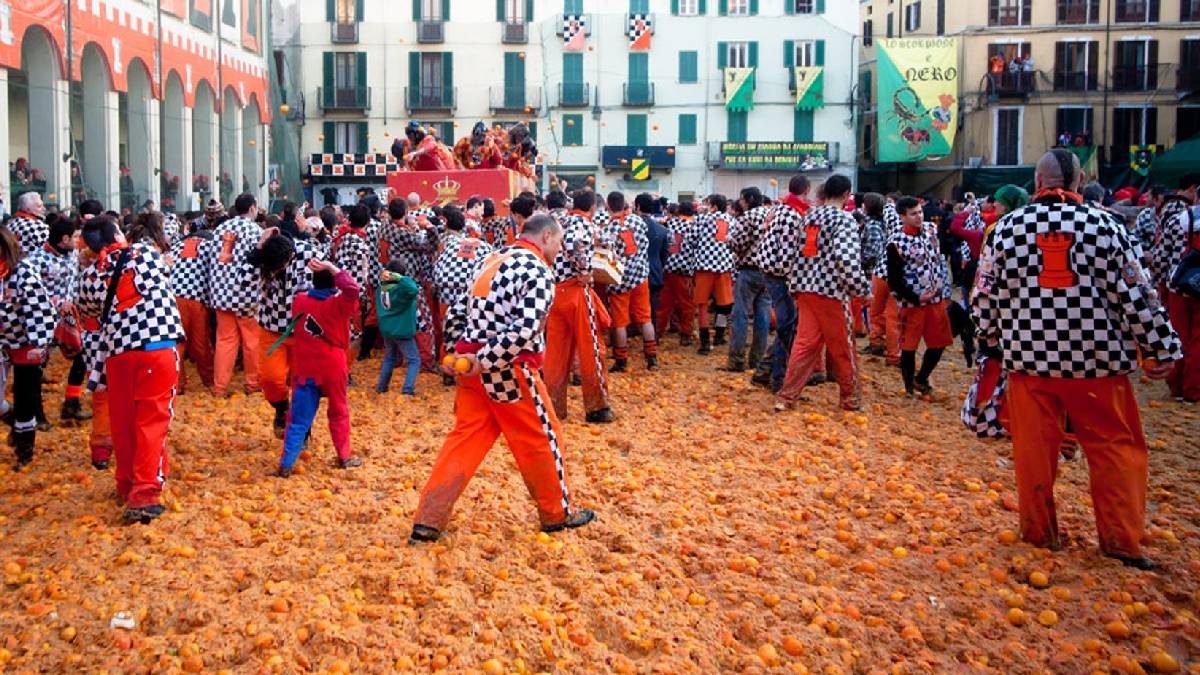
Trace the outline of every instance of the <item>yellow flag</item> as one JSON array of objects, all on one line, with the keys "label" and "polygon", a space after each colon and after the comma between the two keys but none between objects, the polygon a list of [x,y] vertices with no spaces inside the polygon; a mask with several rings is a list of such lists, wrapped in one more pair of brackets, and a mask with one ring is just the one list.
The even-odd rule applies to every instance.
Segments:
[{"label": "yellow flag", "polygon": [[795,108],[805,110],[811,110],[823,107],[823,66],[795,66],[794,71],[796,90],[796,99]]}]

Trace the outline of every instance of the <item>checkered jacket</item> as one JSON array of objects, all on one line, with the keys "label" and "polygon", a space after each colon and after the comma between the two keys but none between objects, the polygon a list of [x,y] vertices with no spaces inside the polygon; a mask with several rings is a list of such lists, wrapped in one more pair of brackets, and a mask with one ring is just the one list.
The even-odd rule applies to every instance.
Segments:
[{"label": "checkered jacket", "polygon": [[21,261],[13,271],[0,280],[0,324],[0,349],[15,349],[23,347],[45,347],[51,344],[57,322],[53,304],[33,262],[27,259]]},{"label": "checkered jacket", "polygon": [[[174,295],[171,291],[169,273],[164,257],[152,243],[145,241],[129,245],[130,253],[107,320],[100,329],[100,348],[105,359],[125,352],[139,350],[153,344],[183,339],[184,334]],[[120,250],[114,250],[82,271],[80,275],[77,304],[82,315],[99,318],[103,305],[112,271],[120,255]]]},{"label": "checkered jacket", "polygon": [[1000,421],[1001,407],[1007,387],[1007,373],[1002,368],[991,396],[983,405],[979,405],[979,388],[985,368],[989,361],[988,357],[981,355],[977,357],[978,365],[976,374],[960,410],[960,419],[966,428],[981,438],[1005,438],[1009,434]]},{"label": "checkered jacket", "polygon": [[621,284],[610,288],[608,292],[616,294],[627,293],[648,280],[649,274],[649,241],[647,225],[641,217],[627,212],[617,217],[610,219],[600,237],[620,258],[624,266]]},{"label": "checkered jacket", "polygon": [[432,231],[403,221],[384,223],[381,229],[381,259],[386,252],[389,260],[398,260],[402,262],[408,275],[421,284],[431,281],[434,254],[437,248],[436,234]]},{"label": "checkered jacket", "polygon": [[668,219],[665,223],[669,235],[668,244],[668,257],[664,268],[665,272],[679,275],[690,276],[694,275],[694,262],[685,243],[695,225],[695,218],[690,216],[676,216]]},{"label": "checkered jacket", "polygon": [[[1000,221],[984,241],[972,301],[974,318],[982,346],[1002,348],[1005,368],[1010,372],[1062,378],[1097,378],[1130,372],[1137,366],[1139,351],[1143,357],[1168,362],[1181,358],[1181,343],[1144,271],[1123,224],[1104,211],[1070,203],[1033,202]],[[1072,239],[1067,255],[1067,279],[1052,286],[1041,281],[1047,256],[1040,251],[1037,237],[1051,234]]]},{"label": "checkered jacket", "polygon": [[691,258],[693,271],[701,271],[719,273],[732,273],[735,267],[735,256],[730,247],[730,233],[733,227],[730,217],[723,213],[707,213],[697,217],[683,245]]},{"label": "checkered jacket", "polygon": [[209,264],[209,302],[214,310],[232,312],[241,317],[253,316],[260,297],[258,270],[247,262],[247,255],[256,248],[261,235],[261,229],[255,222],[243,217],[234,217],[220,224],[213,230],[214,236],[201,247]]},{"label": "checkered jacket", "polygon": [[211,275],[211,258],[204,254],[206,243],[212,239],[212,233],[205,229],[184,238],[173,245],[169,258],[172,262],[171,271],[171,290],[178,297],[186,298],[208,306],[211,302],[209,290]]},{"label": "checkered jacket", "polygon": [[863,270],[873,270],[883,256],[886,241],[884,233],[884,221],[867,216],[860,233],[861,241],[862,263]]},{"label": "checkered jacket", "polygon": [[766,214],[763,233],[749,257],[750,266],[755,267],[767,275],[775,277],[786,278],[790,275],[795,262],[799,255],[799,242],[802,236],[803,215],[789,205],[780,203],[770,208]]},{"label": "checkered jacket", "polygon": [[64,255],[60,253],[48,243],[25,257],[37,271],[54,307],[58,306],[65,302],[73,302],[76,280],[79,270],[79,262],[78,253],[73,250]]},{"label": "checkered jacket", "polygon": [[261,302],[258,307],[256,315],[256,322],[265,329],[275,333],[283,333],[292,318],[292,302],[296,296],[312,288],[312,273],[307,264],[313,259],[321,259],[320,248],[314,243],[308,240],[294,239],[295,255],[285,268],[273,274],[261,275]]},{"label": "checkered jacket", "polygon": [[509,217],[498,217],[491,219],[486,223],[485,238],[489,244],[496,248],[498,248],[513,244],[519,236],[520,229],[513,218]]},{"label": "checkered jacket", "polygon": [[486,242],[474,237],[468,237],[464,233],[449,231],[444,238],[433,268],[433,283],[439,302],[448,306],[457,302],[466,291],[474,278],[482,262],[494,250]]},{"label": "checkered jacket", "polygon": [[176,214],[172,213],[163,213],[163,231],[167,240],[172,246],[183,238],[185,233],[181,232],[180,222]]},{"label": "checkered jacket", "polygon": [[372,256],[367,234],[364,228],[358,231],[348,227],[343,227],[335,237],[330,250],[331,260],[338,269],[347,271],[360,289],[367,288],[370,279],[371,261]]},{"label": "checkered jacket", "polygon": [[1155,241],[1157,235],[1158,225],[1158,216],[1155,207],[1152,206],[1141,209],[1136,217],[1133,232],[1134,237],[1140,244],[1144,252],[1149,252]]},{"label": "checkered jacket", "polygon": [[555,275],[537,253],[522,245],[515,245],[492,253],[483,263],[485,269],[495,265],[495,272],[486,286],[464,294],[448,309],[444,337],[447,351],[453,351],[459,340],[482,345],[476,354],[482,370],[481,376],[484,388],[492,399],[502,403],[520,401],[521,393],[516,373],[519,356],[543,354],[545,347],[545,322],[555,295]]},{"label": "checkered jacket", "polygon": [[[883,216],[883,231],[885,244],[896,233],[902,230],[902,221],[892,202],[884,205]],[[878,278],[886,280],[887,276],[886,261],[886,252],[882,252],[879,259],[878,264],[874,267],[873,275]]]},{"label": "checkered jacket", "polygon": [[1193,210],[1191,218],[1185,204],[1178,201],[1171,201],[1163,210],[1159,235],[1151,250],[1153,280],[1157,286],[1169,286],[1171,278],[1190,247],[1191,235],[1189,230],[1200,236],[1200,213]]},{"label": "checkered jacket", "polygon": [[[376,219],[371,219],[365,229],[370,256],[370,261],[368,273],[368,279],[370,286],[374,286],[381,275],[385,261],[381,248],[382,236],[382,223]],[[369,286],[360,286],[360,289],[367,289]]]},{"label": "checkered jacket", "polygon": [[770,207],[760,206],[749,210],[737,219],[733,226],[729,239],[730,247],[735,255],[737,268],[750,267],[755,267],[752,259],[763,237],[768,217],[771,211]]},{"label": "checkered jacket", "polygon": [[[861,246],[857,223],[849,213],[832,206],[822,206],[809,211],[806,217],[797,242],[800,254],[796,260],[789,277],[789,290],[794,293],[813,293],[840,300],[844,300],[854,296],[867,296],[869,289],[861,265]],[[816,236],[815,252],[808,244],[809,237]]]},{"label": "checkered jacket", "polygon": [[42,218],[19,212],[3,225],[15,236],[23,252],[28,255],[39,249],[49,241],[49,227]]},{"label": "checkered jacket", "polygon": [[557,283],[564,283],[578,277],[590,281],[592,270],[592,261],[596,239],[593,226],[587,216],[578,212],[571,212],[561,221],[564,234],[562,248],[556,259],[553,267]]},{"label": "checkered jacket", "polygon": [[907,233],[902,229],[891,236],[887,243],[887,249],[896,251],[902,261],[904,281],[915,296],[921,296],[932,290],[935,295],[931,300],[924,302],[915,302],[910,298],[903,297],[893,289],[893,295],[896,299],[898,307],[912,307],[940,302],[951,297],[952,288],[947,266],[941,252],[936,225],[926,222],[921,233],[913,235]]}]

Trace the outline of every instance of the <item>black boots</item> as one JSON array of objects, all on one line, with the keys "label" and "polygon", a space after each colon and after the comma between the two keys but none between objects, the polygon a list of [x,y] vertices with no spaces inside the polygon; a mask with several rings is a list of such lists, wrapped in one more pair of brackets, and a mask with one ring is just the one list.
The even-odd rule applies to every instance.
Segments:
[{"label": "black boots", "polygon": [[699,354],[704,355],[710,354],[712,350],[712,346],[710,332],[710,328],[699,328],[700,339],[700,345],[698,351]]},{"label": "black boots", "polygon": [[614,418],[611,408],[603,408],[598,410],[586,413],[585,422],[591,424],[602,423],[609,423],[613,422]]},{"label": "black boots", "polygon": [[83,411],[81,406],[80,399],[76,398],[65,399],[60,410],[60,420],[64,422],[72,420],[79,421],[86,421],[92,419],[92,413]]},{"label": "black boots", "polygon": [[714,327],[714,337],[713,346],[722,346],[726,344],[726,327],[720,326]]},{"label": "black boots", "polygon": [[565,522],[551,525],[543,525],[542,531],[548,533],[552,533],[561,531],[565,529],[573,529],[581,527],[591,522],[595,519],[595,513],[590,509],[585,508],[572,511]]},{"label": "black boots", "polygon": [[274,433],[276,438],[281,440],[285,438],[286,432],[288,415],[290,406],[288,400],[272,403],[275,410],[275,414],[273,424]]},{"label": "black boots", "polygon": [[371,351],[378,336],[380,330],[375,326],[363,326],[359,352],[357,356],[357,361],[364,361],[369,359]]},{"label": "black boots", "polygon": [[609,370],[610,373],[618,373],[625,372],[628,367],[628,362],[627,358],[615,358],[613,366]]},{"label": "black boots", "polygon": [[647,370],[653,371],[658,369],[658,359],[656,354],[646,354],[645,356],[646,366]]}]

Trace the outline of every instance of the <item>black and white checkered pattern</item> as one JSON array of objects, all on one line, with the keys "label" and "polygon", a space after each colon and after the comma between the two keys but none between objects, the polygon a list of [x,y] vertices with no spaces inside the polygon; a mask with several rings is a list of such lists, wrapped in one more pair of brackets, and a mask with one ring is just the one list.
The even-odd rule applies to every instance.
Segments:
[{"label": "black and white checkered pattern", "polygon": [[562,248],[554,263],[554,270],[557,283],[563,283],[578,277],[590,280],[592,269],[592,262],[596,239],[592,223],[586,215],[578,212],[571,212],[561,221],[564,234]]},{"label": "black and white checkered pattern", "polygon": [[643,13],[630,13],[628,17],[627,34],[631,45],[637,42],[638,39],[647,33],[653,34],[653,22],[652,15]]},{"label": "black and white checkered pattern", "polygon": [[763,234],[749,256],[750,265],[770,276],[785,278],[789,276],[799,254],[798,244],[801,240],[804,216],[794,208],[786,204],[780,203],[770,208],[766,216]]},{"label": "black and white checkered pattern", "polygon": [[1165,206],[1160,220],[1161,226],[1158,238],[1151,250],[1153,280],[1157,286],[1168,286],[1171,279],[1190,246],[1189,229],[1200,233],[1200,213],[1188,210],[1185,205],[1178,201],[1171,201]]},{"label": "black and white checkered pattern", "polygon": [[241,317],[252,317],[260,299],[258,269],[246,261],[250,252],[256,248],[261,235],[261,228],[253,221],[239,216],[226,221],[215,228],[213,237],[202,246],[209,264],[209,290],[211,307],[216,310],[232,312]]},{"label": "black and white checkered pattern", "polygon": [[735,267],[735,257],[730,245],[730,238],[733,225],[731,217],[724,213],[705,213],[696,218],[690,231],[684,242],[684,246],[691,258],[693,271],[700,271],[720,273],[732,273]]},{"label": "black and white checkered pattern", "polygon": [[64,302],[69,303],[73,301],[74,294],[79,267],[78,253],[72,250],[64,255],[48,244],[44,244],[42,247],[28,255],[27,259],[37,271],[44,287],[49,294],[51,301],[56,308]]},{"label": "black and white checkered pattern", "polygon": [[999,421],[1000,410],[1007,387],[1007,373],[1002,370],[991,397],[981,408],[978,404],[979,387],[984,368],[989,359],[981,355],[977,358],[978,364],[977,372],[964,400],[960,413],[960,419],[966,428],[981,438],[1003,438],[1008,436],[1007,431]]},{"label": "black and white checkered pattern", "polygon": [[432,278],[433,259],[437,248],[436,236],[432,230],[419,227],[406,219],[401,221],[384,222],[381,229],[381,259],[385,249],[389,260],[399,260],[404,266],[407,274],[420,284],[430,282]]},{"label": "black and white checkered pattern", "polygon": [[884,231],[884,225],[883,220],[866,217],[861,232],[862,265],[864,270],[873,270],[884,253],[885,240]]},{"label": "black and white checkered pattern", "polygon": [[0,335],[0,349],[15,349],[23,347],[45,347],[51,344],[57,321],[53,303],[47,290],[43,284],[36,267],[29,259],[24,259],[7,276],[0,280]]},{"label": "black and white checkered pattern", "polygon": [[922,296],[931,290],[935,295],[929,301],[915,304],[893,293],[899,307],[909,307],[940,302],[951,297],[952,287],[946,263],[940,251],[937,228],[933,223],[925,222],[921,232],[915,235],[907,234],[903,228],[891,236],[887,243],[888,248],[895,248],[904,261],[904,278],[910,289],[918,296]]},{"label": "black and white checkered pattern", "polygon": [[181,230],[179,219],[175,213],[168,212],[162,214],[163,220],[163,232],[167,240],[172,246],[183,238],[184,234]]},{"label": "black and white checkered pattern", "polygon": [[647,280],[649,275],[649,242],[647,225],[641,217],[627,212],[609,220],[601,234],[602,241],[618,255],[624,266],[621,284],[610,288],[610,293],[620,294],[629,292]]},{"label": "black and white checkered pattern", "polygon": [[283,333],[292,318],[292,304],[295,296],[312,288],[312,272],[308,268],[308,264],[311,260],[320,259],[320,250],[313,242],[306,240],[294,240],[295,252],[293,259],[281,270],[272,275],[263,275],[260,285],[262,298],[256,314],[256,322],[265,329],[277,333]]},{"label": "black and white checkered pattern", "polygon": [[765,231],[766,223],[771,210],[768,206],[758,206],[746,212],[735,221],[730,237],[730,247],[734,254],[737,267],[755,267],[752,259],[757,250]]},{"label": "black and white checkered pattern", "polygon": [[[1037,201],[1004,217],[984,241],[973,297],[973,312],[981,344],[1003,349],[1005,369],[1011,372],[1062,378],[1094,378],[1128,373],[1136,367],[1140,348],[1142,357],[1168,362],[1181,358],[1181,344],[1144,270],[1123,224],[1104,211],[1077,204]],[[1039,282],[1044,262],[1036,237],[1052,233],[1072,238],[1067,260],[1074,283],[1067,288],[1043,287]]]},{"label": "black and white checkered pattern", "polygon": [[[381,275],[385,262],[381,249],[382,233],[382,223],[376,219],[371,219],[365,229],[370,256],[370,261],[368,273],[369,285],[374,286]],[[367,289],[367,285],[359,288]]]},{"label": "black and white checkered pattern", "polygon": [[172,262],[171,271],[171,290],[178,297],[186,298],[208,306],[210,302],[209,286],[211,275],[211,258],[205,254],[206,242],[212,239],[212,231],[201,230],[176,243],[172,248],[170,258]]},{"label": "black and white checkered pattern", "polygon": [[545,349],[544,325],[555,295],[555,279],[552,271],[538,255],[521,246],[512,246],[493,253],[483,263],[484,268],[496,265],[486,294],[465,293],[448,309],[444,337],[447,351],[452,351],[459,340],[484,345],[476,354],[481,367],[483,386],[491,398],[499,402],[513,402],[521,399],[520,387],[515,374],[515,359],[523,353],[541,354]]},{"label": "black and white checkered pattern", "polygon": [[1139,211],[1136,217],[1132,234],[1142,247],[1143,251],[1148,252],[1151,250],[1157,235],[1158,225],[1158,218],[1156,208],[1151,206]]},{"label": "black and white checkered pattern", "polygon": [[28,255],[39,249],[49,241],[49,227],[43,219],[24,215],[16,215],[3,225],[14,235],[24,254]]},{"label": "black and white checkered pattern", "polygon": [[[867,295],[869,291],[867,280],[861,266],[861,244],[857,223],[849,213],[832,206],[822,206],[809,211],[804,221],[797,244],[800,254],[797,258],[789,276],[789,290],[794,293],[813,293],[840,300]],[[815,255],[804,256],[808,236],[817,236]]]},{"label": "black and white checkered pattern", "polygon": [[334,239],[331,249],[332,262],[340,269],[346,271],[361,289],[367,288],[370,277],[371,261],[371,252],[367,234],[365,228],[358,230],[347,227],[342,229]]},{"label": "black and white checkered pattern", "polygon": [[468,237],[459,232],[448,232],[443,241],[441,250],[436,259],[433,270],[433,282],[438,301],[449,306],[456,303],[467,290],[484,260],[493,250],[486,242],[474,237]]},{"label": "black and white checkered pattern", "polygon": [[694,275],[694,262],[690,253],[685,244],[695,226],[695,218],[690,216],[677,216],[666,219],[665,226],[668,231],[668,255],[664,270],[669,273],[687,276]]},{"label": "black and white checkered pattern", "polygon": [[[152,243],[144,241],[130,245],[128,261],[122,273],[123,277],[131,279],[137,298],[124,297],[118,292],[106,323],[101,328],[101,350],[106,358],[130,351],[139,350],[155,343],[181,340],[184,335],[174,295],[171,291],[169,273],[164,257]],[[96,262],[84,269],[80,277],[77,302],[80,311],[84,316],[99,317],[113,268],[120,254],[120,250],[113,250],[105,260]]]},{"label": "black and white checkered pattern", "polygon": [[[885,247],[886,247],[886,242],[890,240],[893,235],[902,229],[902,220],[895,208],[891,202],[885,204],[883,212],[883,227]],[[873,276],[882,279],[887,279],[886,258],[886,253],[880,255],[878,263],[873,271]]]},{"label": "black and white checkered pattern", "polygon": [[316,177],[385,177],[388,173],[398,171],[400,167],[393,157],[378,153],[356,154],[324,153],[311,155],[309,165],[310,175]]}]

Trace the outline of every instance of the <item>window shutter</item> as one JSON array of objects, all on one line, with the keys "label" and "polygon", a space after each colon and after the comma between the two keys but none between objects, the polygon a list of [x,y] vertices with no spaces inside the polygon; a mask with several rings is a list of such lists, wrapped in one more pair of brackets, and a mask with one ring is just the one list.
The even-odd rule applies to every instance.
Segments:
[{"label": "window shutter", "polygon": [[367,81],[367,52],[360,52],[356,54],[356,65],[357,85],[365,96]]},{"label": "window shutter", "polygon": [[1149,22],[1158,22],[1160,18],[1160,0],[1149,0]]},{"label": "window shutter", "polygon": [[989,0],[988,19],[990,25],[995,25],[999,23],[999,0]]},{"label": "window shutter", "polygon": [[795,56],[795,40],[785,40],[783,44],[784,55],[784,67],[789,69],[796,65],[794,56]]},{"label": "window shutter", "polygon": [[450,0],[441,0],[441,20],[447,23],[450,19]]},{"label": "window shutter", "polygon": [[365,154],[370,152],[368,126],[368,122],[357,122],[357,152],[361,154]]},{"label": "window shutter", "polygon": [[1158,76],[1158,40],[1150,40],[1148,47],[1148,55],[1146,65],[1146,82],[1148,90],[1153,90],[1157,88]]},{"label": "window shutter", "polygon": [[335,4],[336,0],[326,0],[326,20],[330,22],[336,21],[336,8]]},{"label": "window shutter", "polygon": [[728,13],[728,0],[718,0],[718,12],[720,16],[726,16]]},{"label": "window shutter", "polygon": [[525,0],[525,23],[532,23],[534,19],[534,0]]},{"label": "window shutter", "polygon": [[413,108],[420,99],[420,90],[421,86],[420,75],[420,52],[409,52],[409,74],[408,93],[409,97],[408,106]]},{"label": "window shutter", "polygon": [[816,4],[815,9],[816,13],[821,14],[825,13],[825,0],[816,0]]},{"label": "window shutter", "polygon": [[1021,25],[1028,26],[1031,22],[1031,10],[1032,0],[1023,0],[1021,12]]},{"label": "window shutter", "polygon": [[755,69],[758,65],[758,41],[753,41],[749,43],[748,56],[749,66]]},{"label": "window shutter", "polygon": [[679,114],[678,145],[692,145],[696,144],[696,131],[697,116],[694,114]]},{"label": "window shutter", "polygon": [[670,9],[672,15],[678,16],[679,12],[679,0],[671,0]]},{"label": "window shutter", "polygon": [[728,52],[728,43],[724,42],[718,42],[717,56],[718,68],[722,70],[727,66]]},{"label": "window shutter", "polygon": [[825,65],[825,40],[817,40],[815,47],[815,65],[820,66]]},{"label": "window shutter", "polygon": [[324,52],[322,61],[323,79],[323,89],[322,93],[323,107],[328,108],[332,107],[335,99],[334,94],[334,75],[335,71],[334,64],[334,52]]},{"label": "window shutter", "polygon": [[441,135],[442,141],[448,145],[453,145],[454,141],[455,130],[454,121],[450,121],[441,123]]},{"label": "window shutter", "polygon": [[758,14],[758,4],[759,6],[758,0],[750,0],[749,5],[749,14],[753,16]]},{"label": "window shutter", "polygon": [[629,114],[627,117],[627,145],[632,146],[644,146],[647,142],[647,116],[644,114]]},{"label": "window shutter", "polygon": [[504,22],[506,19],[506,12],[505,8],[506,0],[496,0],[496,20],[499,22]]},{"label": "window shutter", "polygon": [[794,110],[794,142],[812,142],[814,138],[814,111],[808,110]]},{"label": "window shutter", "polygon": [[355,9],[355,22],[362,22],[364,19],[365,11],[364,4],[364,0],[356,0]]},{"label": "window shutter", "polygon": [[693,83],[698,81],[697,62],[697,53],[693,51],[681,51],[679,54],[679,81],[683,83]]},{"label": "window shutter", "polygon": [[1086,89],[1091,90],[1097,88],[1098,76],[1098,41],[1092,41],[1087,44],[1087,52],[1088,64]]},{"label": "window shutter", "polygon": [[727,112],[727,141],[732,142],[745,142],[747,137],[747,112]]},{"label": "window shutter", "polygon": [[327,121],[323,123],[323,152],[328,153],[334,152],[335,148],[335,123]]},{"label": "window shutter", "polygon": [[788,15],[795,15],[795,0],[785,0],[784,2],[785,14]]},{"label": "window shutter", "polygon": [[412,17],[414,21],[419,21],[422,19],[421,10],[421,0],[412,0]]},{"label": "window shutter", "polygon": [[454,103],[453,57],[453,52],[442,52],[443,78],[443,104],[452,107]]},{"label": "window shutter", "polygon": [[698,15],[705,16],[707,12],[706,13],[707,4],[707,0],[699,0],[698,5]]}]

